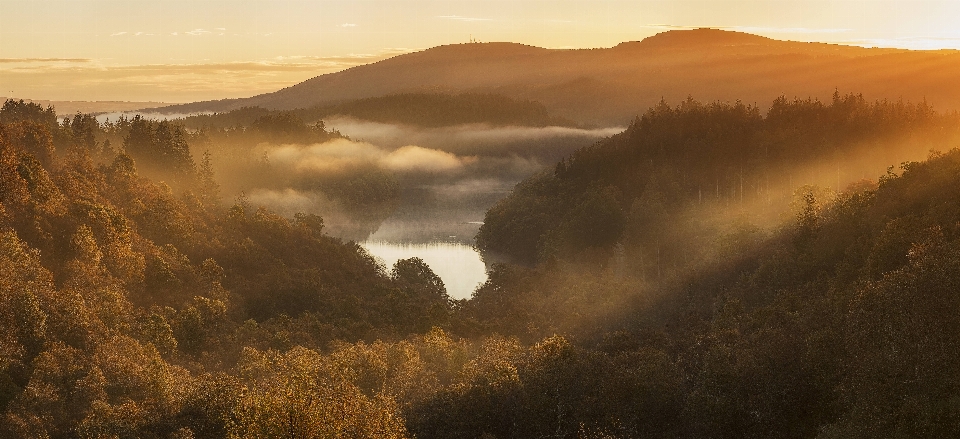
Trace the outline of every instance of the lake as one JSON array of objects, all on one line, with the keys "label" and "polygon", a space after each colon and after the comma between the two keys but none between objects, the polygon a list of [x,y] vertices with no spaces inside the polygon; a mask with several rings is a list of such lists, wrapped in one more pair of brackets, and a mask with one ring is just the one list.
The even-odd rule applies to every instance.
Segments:
[{"label": "lake", "polygon": [[487,277],[485,266],[478,253],[471,246],[458,242],[400,243],[377,241],[367,241],[360,244],[372,255],[382,260],[388,268],[392,268],[396,261],[413,257],[417,257],[423,260],[443,281],[449,295],[455,299],[462,299],[469,298],[476,287],[484,282]]}]

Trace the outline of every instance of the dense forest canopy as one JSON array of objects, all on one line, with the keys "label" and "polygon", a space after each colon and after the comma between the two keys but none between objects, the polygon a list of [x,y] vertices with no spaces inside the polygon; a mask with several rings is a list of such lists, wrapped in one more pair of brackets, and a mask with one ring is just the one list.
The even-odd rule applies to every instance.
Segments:
[{"label": "dense forest canopy", "polygon": [[[486,124],[494,126],[572,126],[574,122],[549,115],[546,108],[539,102],[518,100],[495,94],[466,93],[454,95],[435,93],[403,93],[289,110],[291,114],[305,121],[315,121],[337,116],[348,117],[375,122],[412,125],[422,127],[436,127],[469,124]],[[187,127],[202,128],[231,128],[237,126],[248,126],[261,117],[286,113],[279,110],[269,110],[254,106],[221,113],[203,114],[186,117],[183,122]]]},{"label": "dense forest canopy", "polygon": [[757,107],[740,103],[703,104],[690,99],[675,107],[662,102],[637,118],[625,132],[578,151],[556,165],[555,169],[527,179],[489,211],[476,241],[480,250],[529,264],[595,250],[609,253],[617,243],[631,247],[688,247],[689,243],[669,234],[670,227],[689,213],[703,219],[711,207],[743,214],[755,223],[779,222],[797,187],[806,184],[823,185],[837,193],[850,183],[873,176],[896,160],[919,158],[960,138],[957,114],[936,114],[926,103],[868,102],[859,95],[835,95],[827,105],[815,100],[774,100],[765,118]]},{"label": "dense forest canopy", "polygon": [[[241,169],[247,156],[265,141],[301,144],[344,141],[341,135],[289,113],[261,114],[239,126],[195,131],[173,122],[126,119],[103,124],[84,114],[58,121],[50,108],[8,100],[0,111],[0,433],[7,437],[91,438],[432,437],[518,438],[669,437],[946,437],[958,430],[960,278],[960,152],[953,150],[959,127],[957,115],[937,113],[924,104],[868,103],[857,95],[838,95],[830,102],[778,99],[768,114],[738,103],[656,105],[625,132],[578,151],[547,172],[530,177],[490,211],[477,245],[522,263],[493,265],[489,279],[469,300],[451,301],[441,280],[418,258],[402,260],[391,268],[380,266],[358,245],[328,236],[326,218],[306,212],[281,215],[242,198],[224,199],[226,182],[214,160],[234,160]],[[385,192],[374,169],[356,169],[339,182],[357,193]],[[918,156],[925,161],[908,161],[860,181],[861,175],[892,157]],[[290,178],[265,171],[250,178]]]}]

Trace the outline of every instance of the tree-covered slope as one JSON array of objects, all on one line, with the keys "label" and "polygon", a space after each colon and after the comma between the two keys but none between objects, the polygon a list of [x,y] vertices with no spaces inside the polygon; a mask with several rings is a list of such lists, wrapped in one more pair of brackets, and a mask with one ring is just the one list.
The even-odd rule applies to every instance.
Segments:
[{"label": "tree-covered slope", "polygon": [[[39,106],[9,102],[0,112],[0,436],[15,438],[249,438],[276,437],[392,438],[660,437],[665,438],[806,438],[951,437],[960,427],[960,350],[960,152],[953,147],[957,116],[933,113],[926,105],[868,104],[856,96],[838,97],[829,104],[778,101],[766,116],[742,104],[659,106],[641,118],[625,133],[581,151],[549,173],[520,184],[484,232],[493,243],[516,241],[517,259],[529,244],[529,265],[498,265],[470,300],[450,302],[440,279],[419,259],[402,260],[388,272],[354,244],[325,236],[323,218],[303,214],[285,218],[241,199],[221,206],[209,155],[196,161],[181,144],[203,140],[172,125],[141,121],[105,126],[84,115],[59,123]],[[333,135],[284,115],[261,120],[259,129],[230,131],[231,139],[253,142],[272,136],[311,140]],[[809,185],[785,189],[810,179],[849,178],[891,156],[920,151],[927,159],[891,167],[875,181],[859,181],[838,192]],[[153,172],[171,185],[140,176],[137,166],[152,159]],[[122,132],[115,150],[106,143]]]},{"label": "tree-covered slope", "polygon": [[304,119],[323,118],[334,116],[345,116],[365,120],[384,123],[395,123],[426,127],[452,126],[466,124],[486,124],[494,126],[524,126],[573,125],[570,121],[550,116],[546,108],[538,102],[517,100],[505,96],[493,94],[466,94],[452,95],[419,93],[421,94],[398,94],[357,100],[329,106],[323,106],[302,110]]},{"label": "tree-covered slope", "polygon": [[637,113],[663,99],[676,104],[691,95],[702,101],[733,101],[739,99],[747,103],[767,104],[781,94],[828,99],[834,89],[857,90],[872,99],[928,100],[939,109],[960,109],[960,90],[954,80],[960,68],[960,53],[953,51],[916,51],[775,40],[750,34],[713,29],[671,30],[634,42],[626,42],[611,48],[571,50],[547,49],[503,42],[460,44],[440,46],[320,76],[277,91],[247,98],[202,102],[165,107],[162,111],[176,113],[211,111],[224,112],[244,107],[257,106],[273,110],[290,110],[403,93],[494,93],[515,99],[541,102],[551,115],[590,125],[619,126],[629,123]]},{"label": "tree-covered slope", "polygon": [[[607,258],[617,243],[630,249],[654,248],[672,262],[694,259],[694,255],[676,253],[684,247],[697,246],[677,228],[686,217],[695,220],[738,212],[764,224],[777,221],[800,185],[815,184],[838,190],[894,163],[923,156],[931,149],[948,145],[960,132],[955,115],[937,113],[924,103],[885,102],[867,103],[860,95],[835,96],[827,105],[814,100],[775,100],[765,117],[756,107],[738,103],[702,104],[691,99],[675,107],[661,102],[636,119],[624,132],[580,150],[558,163],[553,171],[536,175],[519,184],[511,194],[489,210],[477,238],[477,248],[491,256],[503,256],[527,264],[599,252]],[[685,227],[695,233],[700,227]]]},{"label": "tree-covered slope", "polygon": [[[587,433],[617,437],[791,437],[802,438],[951,436],[957,429],[960,314],[958,290],[960,250],[960,151],[953,150],[891,169],[875,183],[854,185],[837,194],[806,186],[798,191],[794,212],[777,227],[765,231],[736,216],[734,224],[706,231],[711,239],[698,241],[710,257],[664,265],[661,275],[628,247],[604,267],[561,259],[534,267],[500,266],[461,311],[459,319],[468,331],[512,333],[531,341],[559,332],[577,340],[569,349],[557,349],[551,367],[518,366],[519,383],[460,391],[431,407],[448,432],[495,427],[496,437],[521,437],[560,430],[565,438]],[[500,401],[523,401],[540,394],[551,395],[556,408],[532,408],[524,414],[497,415],[494,406]],[[660,234],[670,221],[663,221],[645,233]],[[927,146],[949,148],[953,142],[931,143]],[[713,217],[697,225],[715,225]],[[546,383],[536,373],[550,374]]]},{"label": "tree-covered slope", "polygon": [[[297,109],[289,112],[306,121],[315,121],[338,116],[383,123],[411,125],[421,127],[438,127],[468,124],[485,124],[493,126],[572,126],[570,121],[550,116],[544,106],[538,102],[518,100],[496,94],[464,94],[452,95],[436,93],[404,93]],[[272,111],[257,107],[247,107],[223,113],[189,116],[183,121],[186,126],[197,128],[228,128],[249,125],[260,117],[281,112],[276,110]]]},{"label": "tree-covered slope", "polygon": [[[290,350],[293,346],[323,347],[333,340],[355,341],[367,338],[397,338],[447,324],[451,305],[441,282],[421,260],[407,260],[389,273],[356,244],[325,236],[322,218],[304,213],[288,219],[240,200],[231,206],[222,206],[208,156],[195,165],[183,130],[167,122],[120,121],[126,134],[119,153],[102,140],[118,125],[100,125],[83,114],[59,124],[37,105],[9,101],[0,112],[0,335],[0,436],[13,437],[224,437],[228,431],[270,435],[262,410],[270,395],[242,401],[239,380],[221,374],[269,349]],[[385,435],[403,435],[403,426],[390,418],[391,404],[366,396],[331,368],[323,395],[358,410],[353,417],[328,413],[330,429],[377,429]],[[245,376],[253,395],[276,390],[272,366],[259,364],[260,373]],[[156,175],[174,182],[175,186],[141,177],[131,155],[150,163]],[[308,354],[290,353],[290,362],[318,360]]]}]

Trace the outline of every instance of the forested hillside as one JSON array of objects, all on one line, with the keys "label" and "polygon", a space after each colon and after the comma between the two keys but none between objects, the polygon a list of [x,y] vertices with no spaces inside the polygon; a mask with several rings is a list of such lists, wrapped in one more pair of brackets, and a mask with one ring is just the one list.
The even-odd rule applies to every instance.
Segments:
[{"label": "forested hillside", "polygon": [[[338,116],[383,123],[412,125],[419,127],[439,127],[469,124],[485,124],[493,126],[572,126],[573,122],[560,118],[550,116],[544,106],[537,102],[516,100],[505,96],[493,94],[472,94],[468,93],[453,95],[434,93],[406,93],[361,99],[338,103],[291,110],[290,113],[305,121],[315,121]],[[278,110],[272,111],[258,107],[245,107],[224,113],[204,114],[187,117],[183,122],[185,126],[196,128],[229,128],[248,125],[260,117],[282,112]]]},{"label": "forested hillside", "polygon": [[[960,269],[960,152],[956,151],[957,115],[937,113],[924,104],[870,103],[855,95],[837,96],[830,102],[779,99],[768,114],[742,104],[657,105],[642,116],[625,132],[577,152],[549,172],[532,177],[490,211],[477,245],[521,263],[493,265],[489,279],[469,300],[451,301],[440,279],[418,258],[382,268],[356,244],[327,236],[324,218],[307,213],[282,216],[242,198],[226,200],[214,160],[233,144],[244,158],[261,143],[342,142],[339,135],[287,113],[261,115],[241,127],[191,131],[176,123],[135,119],[103,124],[84,114],[59,122],[51,109],[7,100],[0,115],[0,437],[101,438],[415,437],[419,438],[784,437],[808,438],[948,437],[960,429],[960,353]],[[363,167],[340,182],[362,194],[377,192],[383,176],[363,177]],[[892,157],[928,157],[876,173],[860,176]],[[265,171],[249,178],[291,178]],[[239,170],[257,166],[235,156]]]},{"label": "forested hillside", "polygon": [[[926,103],[868,102],[861,96],[836,94],[828,105],[815,100],[775,100],[765,117],[757,107],[740,103],[703,104],[690,99],[675,107],[662,102],[637,118],[625,132],[578,151],[556,165],[555,169],[529,178],[489,211],[476,241],[483,252],[530,264],[554,259],[609,258],[616,244],[630,251],[644,251],[647,261],[653,260],[650,251],[660,252],[661,265],[675,265],[698,257],[682,252],[703,247],[692,234],[700,233],[706,223],[719,223],[738,215],[754,223],[769,224],[778,222],[802,185],[819,185],[835,192],[866,177],[873,178],[891,163],[924,157],[931,149],[947,150],[960,135],[957,114],[937,114]],[[684,222],[702,222],[688,227]]]},{"label": "forested hillside", "polygon": [[550,361],[513,360],[517,371],[512,381],[452,392],[430,407],[432,420],[448,430],[430,428],[439,438],[488,429],[497,437],[527,437],[558,432],[561,437],[787,437],[806,438],[945,437],[958,430],[956,406],[960,303],[957,288],[960,254],[959,151],[953,151],[904,165],[900,171],[886,175],[875,188],[853,188],[826,201],[805,192],[805,203],[793,218],[771,233],[745,225],[715,237],[723,250],[711,263],[689,268],[660,283],[630,269],[621,277],[584,270],[582,266],[556,265],[532,269],[501,267],[467,305],[466,313],[483,328],[535,340],[552,333],[568,334],[566,342],[552,338],[535,344],[528,355],[549,355]]},{"label": "forested hillside", "polygon": [[[272,348],[286,352],[294,346],[323,347],[332,340],[393,339],[447,323],[452,306],[434,273],[417,259],[387,272],[353,242],[347,243],[324,235],[322,217],[304,213],[288,219],[240,200],[222,203],[208,157],[196,165],[187,147],[187,136],[178,126],[139,119],[103,126],[82,114],[59,125],[49,109],[8,100],[0,112],[0,400],[3,437],[222,437],[229,429],[253,428],[245,420],[239,426],[229,427],[231,410],[264,403],[255,393],[242,402],[236,366],[246,358],[257,369],[250,380],[261,382],[265,392],[282,391],[267,384]],[[357,418],[386,402],[335,383],[339,396],[359,405]],[[385,432],[402,431],[387,412],[374,411]],[[138,173],[140,163],[152,168],[152,174],[172,183],[149,181]],[[110,148],[112,134],[121,134],[123,148]]]},{"label": "forested hillside", "polygon": [[715,100],[764,105],[781,95],[828,99],[835,88],[861,92],[870,99],[928,100],[942,110],[960,110],[960,88],[954,78],[960,71],[960,52],[953,50],[909,50],[776,40],[746,33],[713,29],[669,30],[639,41],[624,42],[614,47],[589,49],[549,49],[505,42],[458,44],[439,46],[316,77],[276,91],[246,98],[190,103],[159,108],[166,113],[224,112],[254,105],[275,111],[331,105],[354,100],[409,93],[492,93],[523,101],[541,102],[552,116],[562,117],[583,124],[602,126],[624,126],[641,110],[654,105],[662,99],[675,105],[690,95],[710,103]]}]

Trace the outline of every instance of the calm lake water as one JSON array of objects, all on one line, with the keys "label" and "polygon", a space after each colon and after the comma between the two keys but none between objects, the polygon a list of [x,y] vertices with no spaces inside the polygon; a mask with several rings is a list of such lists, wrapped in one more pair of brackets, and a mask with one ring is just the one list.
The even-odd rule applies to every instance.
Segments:
[{"label": "calm lake water", "polygon": [[456,242],[436,242],[416,244],[384,242],[380,241],[367,241],[360,244],[372,255],[383,260],[387,268],[392,268],[397,260],[418,257],[424,261],[443,281],[449,295],[455,299],[469,298],[476,287],[484,282],[487,277],[485,266],[477,252],[470,246]]}]

